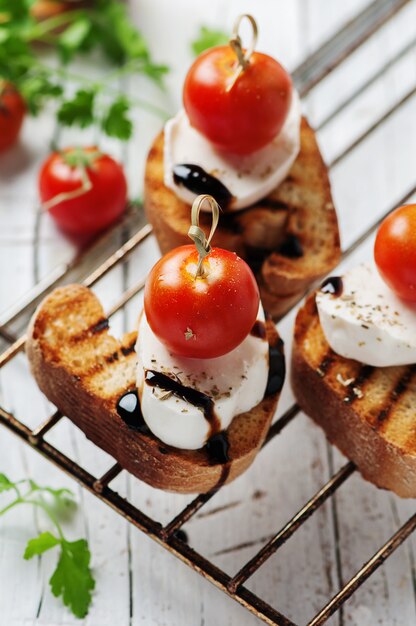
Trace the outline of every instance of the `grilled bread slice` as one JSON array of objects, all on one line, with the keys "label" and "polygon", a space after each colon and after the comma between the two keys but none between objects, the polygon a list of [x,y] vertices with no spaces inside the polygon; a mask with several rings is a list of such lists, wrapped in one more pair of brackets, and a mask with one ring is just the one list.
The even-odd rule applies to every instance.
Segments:
[{"label": "grilled bread slice", "polygon": [[[278,317],[290,308],[294,298],[299,299],[310,284],[329,272],[338,263],[340,256],[340,245],[337,218],[332,199],[327,170],[320,153],[314,133],[304,117],[301,126],[301,150],[287,178],[268,196],[251,207],[241,211],[223,213],[212,244],[234,251],[249,262],[259,282],[262,298],[264,291],[268,312],[274,317]],[[152,224],[162,253],[189,242],[187,234],[190,222],[190,206],[182,201],[164,185],[164,168],[163,159],[164,137],[162,132],[155,140],[148,156],[145,175],[144,204],[148,220]],[[200,215],[201,226],[209,231],[211,217],[207,215]]]},{"label": "grilled bread slice", "polygon": [[403,497],[416,497],[416,365],[395,367],[375,368],[339,356],[330,349],[321,327],[313,293],[300,310],[296,319],[292,357],[292,383],[295,395],[300,406],[319,425],[323,428],[329,440],[339,448],[341,452],[356,464],[363,477],[379,487],[391,490]]},{"label": "grilled bread slice", "polygon": [[[235,417],[226,432],[229,444],[229,462],[225,464],[213,464],[205,448],[190,451],[175,449],[165,445],[148,431],[138,432],[127,425],[117,412],[117,403],[124,393],[136,389],[136,355],[134,349],[137,336],[135,332],[126,334],[120,342],[109,334],[107,321],[100,303],[91,290],[79,285],[70,285],[53,291],[41,304],[30,323],[26,348],[32,372],[40,388],[62,413],[66,415],[95,443],[115,458],[123,468],[154,487],[182,493],[205,492],[234,479],[252,463],[265,438],[277,406],[278,392],[267,395],[253,410]],[[273,323],[268,320],[266,328],[269,345],[275,347],[281,357],[282,374],[284,378],[284,360],[281,341]]]}]

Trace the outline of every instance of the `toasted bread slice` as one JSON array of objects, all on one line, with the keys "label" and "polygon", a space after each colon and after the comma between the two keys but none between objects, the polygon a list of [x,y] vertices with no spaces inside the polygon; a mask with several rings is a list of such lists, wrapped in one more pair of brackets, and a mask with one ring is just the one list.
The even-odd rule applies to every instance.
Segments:
[{"label": "toasted bread slice", "polygon": [[295,395],[301,408],[319,425],[323,428],[329,440],[339,448],[341,452],[356,464],[363,477],[379,487],[391,490],[403,497],[416,497],[416,365],[396,367],[375,368],[339,356],[330,349],[321,327],[313,293],[300,310],[296,319],[292,357],[292,383]]},{"label": "toasted bread slice", "polygon": [[[338,263],[340,256],[340,245],[337,218],[332,199],[327,170],[320,153],[314,133],[304,117],[301,126],[301,150],[287,178],[268,196],[254,205],[242,211],[224,211],[213,240],[213,244],[234,251],[249,262],[256,274],[262,294],[263,287],[269,303],[268,310],[275,318],[288,310],[295,294],[300,297],[311,283],[328,273]],[[163,157],[164,137],[162,132],[155,140],[148,156],[146,168],[144,202],[147,218],[153,227],[162,253],[189,242],[187,234],[190,223],[190,206],[182,201],[164,185],[164,170]],[[294,256],[286,244],[290,236],[295,236],[300,246]],[[200,215],[201,227],[209,230],[211,217],[208,215]]]},{"label": "toasted bread slice", "polygon": [[[134,349],[137,333],[128,333],[120,342],[109,334],[107,321],[100,303],[91,290],[79,285],[70,285],[53,291],[41,304],[30,323],[26,348],[32,371],[42,391],[57,408],[83,430],[87,437],[115,458],[123,468],[154,487],[184,493],[205,492],[234,479],[252,463],[266,436],[277,405],[278,393],[268,395],[250,411],[235,417],[227,431],[229,446],[229,461],[226,465],[212,464],[205,448],[189,451],[168,447],[149,432],[138,432],[128,427],[117,412],[117,403],[124,393],[136,388],[136,355]],[[272,322],[268,321],[266,327],[269,345],[280,349],[282,343]]]}]

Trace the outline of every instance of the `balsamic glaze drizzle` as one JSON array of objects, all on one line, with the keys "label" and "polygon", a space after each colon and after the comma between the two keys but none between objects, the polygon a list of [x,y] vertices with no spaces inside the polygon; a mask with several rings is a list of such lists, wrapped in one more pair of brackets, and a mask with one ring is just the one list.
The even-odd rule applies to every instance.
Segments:
[{"label": "balsamic glaze drizzle", "polygon": [[250,335],[265,340],[267,335],[266,330],[265,323],[260,320],[256,320],[250,332]]},{"label": "balsamic glaze drizzle", "polygon": [[341,277],[336,276],[332,276],[323,281],[320,287],[320,292],[327,293],[333,295],[337,297],[341,296],[343,291],[343,282]]},{"label": "balsamic glaze drizzle", "polygon": [[228,436],[225,430],[217,433],[210,437],[206,444],[205,448],[209,458],[210,462],[212,465],[228,463],[230,461],[229,452],[229,445]]},{"label": "balsamic glaze drizzle", "polygon": [[181,382],[154,370],[146,370],[145,377],[145,383],[152,387],[157,387],[167,392],[171,392],[178,397],[182,398],[190,404],[201,409],[205,418],[209,422],[211,429],[210,436],[216,434],[220,429],[220,422],[214,410],[214,402],[212,398],[206,394],[191,387],[185,386]]},{"label": "balsamic glaze drizzle", "polygon": [[192,164],[176,164],[173,168],[173,177],[175,184],[180,185],[185,187],[195,194],[208,194],[213,196],[216,201],[220,204],[222,208],[226,208],[230,203],[233,198],[232,194],[228,189],[219,179],[205,171],[202,167]]},{"label": "balsamic glaze drizzle", "polygon": [[281,391],[284,383],[286,371],[285,360],[283,349],[283,341],[279,338],[275,345],[269,347],[269,372],[267,385],[265,393],[265,397]]},{"label": "balsamic glaze drizzle", "polygon": [[116,407],[119,415],[131,430],[145,434],[150,434],[150,431],[143,418],[141,411],[138,395],[136,390],[132,390],[125,393],[119,400]]}]

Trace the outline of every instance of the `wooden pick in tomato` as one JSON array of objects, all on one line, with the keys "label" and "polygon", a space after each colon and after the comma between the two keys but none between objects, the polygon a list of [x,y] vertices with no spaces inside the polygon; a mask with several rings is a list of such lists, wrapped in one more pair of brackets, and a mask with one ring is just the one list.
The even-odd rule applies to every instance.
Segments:
[{"label": "wooden pick in tomato", "polygon": [[[154,333],[172,353],[185,357],[198,358],[213,358],[221,356],[236,348],[248,335],[256,320],[259,304],[259,292],[253,273],[245,262],[234,253],[220,248],[211,248],[210,243],[218,221],[218,205],[211,196],[203,195],[195,199],[192,209],[192,226],[189,233],[196,245],[181,246],[171,251],[156,263],[146,281],[144,297],[144,308],[148,323]],[[213,212],[213,225],[208,241],[198,225],[198,216],[203,201],[209,202]]]},{"label": "wooden pick in tomato", "polygon": [[[292,100],[292,82],[290,76],[280,64],[270,56],[253,51],[257,36],[257,27],[254,18],[248,15],[242,15],[238,19],[234,28],[234,34],[229,46],[221,46],[210,49],[198,57],[189,70],[184,84],[183,99],[185,110],[192,126],[220,149],[231,153],[247,154],[264,147],[278,135],[286,119]],[[254,31],[253,43],[250,49],[244,53],[238,31],[243,16],[249,19]]]},{"label": "wooden pick in tomato", "polygon": [[97,233],[107,227],[119,217],[125,210],[127,197],[127,185],[122,166],[108,155],[100,152],[94,147],[86,148],[68,148],[62,151],[52,153],[42,166],[39,179],[39,185],[40,195],[43,206],[55,220],[60,228],[65,232],[76,235]]},{"label": "wooden pick in tomato", "polygon": [[9,83],[0,80],[0,151],[8,149],[16,142],[21,128],[26,110],[25,102],[14,86]]},{"label": "wooden pick in tomato", "polygon": [[380,226],[376,238],[374,252],[376,265],[383,279],[398,296],[404,299],[416,302],[416,204],[400,206],[388,216]]}]

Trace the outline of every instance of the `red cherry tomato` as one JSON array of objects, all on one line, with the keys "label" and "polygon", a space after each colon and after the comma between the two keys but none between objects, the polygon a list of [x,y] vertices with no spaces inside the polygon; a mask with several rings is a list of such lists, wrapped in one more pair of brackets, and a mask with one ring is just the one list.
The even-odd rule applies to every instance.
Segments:
[{"label": "red cherry tomato", "polygon": [[[42,166],[39,179],[39,187],[41,200],[43,204],[49,205],[48,210],[61,229],[72,234],[91,234],[106,228],[124,212],[127,198],[127,185],[122,166],[109,156],[100,152],[94,147],[81,149],[69,148],[61,152],[52,153]],[[82,190],[84,171],[92,187],[80,195],[76,195],[77,190]],[[53,199],[58,198],[63,193],[71,195],[70,199],[65,199],[53,205]]]},{"label": "red cherry tomato", "polygon": [[203,261],[204,276],[195,278],[198,260],[198,253],[193,245],[187,245],[172,250],[156,263],[150,273],[145,286],[144,307],[148,322],[153,332],[168,348],[172,353],[185,357],[200,358],[214,358],[227,353],[239,345],[248,334],[256,320],[259,304],[259,292],[254,276],[246,263],[234,253],[218,248],[213,248]]},{"label": "red cherry tomato", "polygon": [[377,234],[374,251],[375,259],[379,272],[385,281],[398,296],[404,299],[416,302],[416,204],[401,206],[391,213],[382,223]]},{"label": "red cherry tomato", "polygon": [[233,79],[238,66],[236,56],[230,46],[220,46],[208,50],[197,58],[189,70],[184,85],[183,98],[185,109],[191,125],[219,148],[232,153],[247,154],[259,149],[271,142],[280,131],[289,111],[292,97],[292,82],[290,76],[278,62],[270,56],[254,51],[248,65],[242,72],[231,89],[227,90]]},{"label": "red cherry tomato", "polygon": [[0,80],[0,151],[6,150],[15,143],[19,134],[23,121],[26,109],[24,100],[14,87],[9,83],[2,83]]}]

